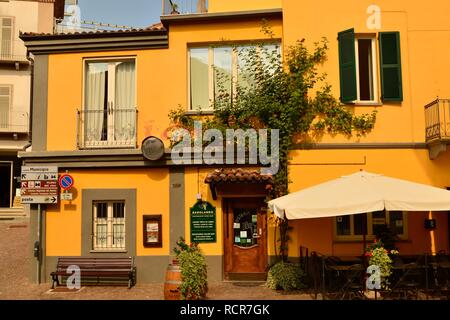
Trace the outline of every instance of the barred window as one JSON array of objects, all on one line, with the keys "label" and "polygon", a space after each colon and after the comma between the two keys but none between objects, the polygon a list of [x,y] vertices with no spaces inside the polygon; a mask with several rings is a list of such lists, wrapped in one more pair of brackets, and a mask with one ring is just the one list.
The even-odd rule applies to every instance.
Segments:
[{"label": "barred window", "polygon": [[125,250],[125,203],[122,201],[97,201],[93,203],[93,232],[92,236],[93,242],[93,250]]}]

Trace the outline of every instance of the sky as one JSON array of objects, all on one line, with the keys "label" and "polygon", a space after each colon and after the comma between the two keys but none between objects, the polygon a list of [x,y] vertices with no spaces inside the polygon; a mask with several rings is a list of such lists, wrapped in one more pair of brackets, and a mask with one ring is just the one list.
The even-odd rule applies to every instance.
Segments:
[{"label": "sky", "polygon": [[162,0],[79,0],[79,5],[81,13],[81,19],[87,21],[91,21],[123,25],[134,27],[145,27],[160,21],[159,18],[162,12]]}]

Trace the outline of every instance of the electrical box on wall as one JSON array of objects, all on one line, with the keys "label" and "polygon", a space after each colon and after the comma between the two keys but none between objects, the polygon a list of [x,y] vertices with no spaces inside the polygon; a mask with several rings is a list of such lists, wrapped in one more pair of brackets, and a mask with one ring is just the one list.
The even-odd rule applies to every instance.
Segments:
[{"label": "electrical box on wall", "polygon": [[429,230],[433,230],[436,229],[436,219],[426,219],[424,224],[425,228],[425,229]]}]

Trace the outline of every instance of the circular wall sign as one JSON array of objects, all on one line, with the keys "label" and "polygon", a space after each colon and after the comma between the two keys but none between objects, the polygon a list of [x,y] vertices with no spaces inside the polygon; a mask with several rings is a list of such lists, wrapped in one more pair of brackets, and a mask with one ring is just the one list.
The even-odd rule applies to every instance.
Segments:
[{"label": "circular wall sign", "polygon": [[71,188],[74,184],[74,180],[72,176],[68,174],[63,174],[59,179],[59,184],[62,189],[67,190]]},{"label": "circular wall sign", "polygon": [[164,144],[161,139],[158,138],[153,136],[150,136],[143,140],[141,148],[142,153],[145,158],[149,160],[154,161],[161,159],[164,154]]}]

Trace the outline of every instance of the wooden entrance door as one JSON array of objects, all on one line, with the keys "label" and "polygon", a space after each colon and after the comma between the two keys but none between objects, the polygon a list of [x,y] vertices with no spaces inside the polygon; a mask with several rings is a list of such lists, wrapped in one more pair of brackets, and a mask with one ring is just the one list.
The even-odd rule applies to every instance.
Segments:
[{"label": "wooden entrance door", "polygon": [[226,279],[232,280],[233,276],[241,275],[240,279],[243,280],[247,279],[252,280],[257,279],[254,277],[265,278],[265,274],[267,262],[267,228],[266,211],[264,209],[266,205],[262,198],[241,198],[239,199],[225,199],[224,208],[224,223],[225,265],[224,267]]}]

